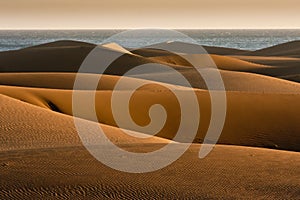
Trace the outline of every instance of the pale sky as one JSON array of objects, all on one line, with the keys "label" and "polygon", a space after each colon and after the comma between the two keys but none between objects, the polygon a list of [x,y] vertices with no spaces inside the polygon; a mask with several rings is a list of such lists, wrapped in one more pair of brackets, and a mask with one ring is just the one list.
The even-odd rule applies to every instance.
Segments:
[{"label": "pale sky", "polygon": [[184,28],[204,29],[233,28],[300,28],[300,0],[196,0],[102,0],[0,0],[0,29],[117,29],[140,28],[175,28],[179,29]]}]

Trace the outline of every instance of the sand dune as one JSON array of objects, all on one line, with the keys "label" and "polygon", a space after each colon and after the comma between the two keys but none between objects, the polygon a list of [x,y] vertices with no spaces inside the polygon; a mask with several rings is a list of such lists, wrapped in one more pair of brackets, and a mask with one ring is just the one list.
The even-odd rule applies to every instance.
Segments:
[{"label": "sand dune", "polygon": [[[195,199],[210,198],[240,198],[240,195],[251,198],[275,198],[283,197],[293,199],[299,196],[297,188],[300,187],[298,179],[300,158],[298,153],[282,151],[242,147],[217,145],[207,159],[202,160],[197,157],[200,145],[192,145],[188,151],[176,162],[164,169],[155,172],[143,174],[129,174],[110,169],[93,158],[81,144],[74,127],[73,118],[46,110],[0,95],[1,107],[0,161],[1,165],[0,194],[1,199],[30,198],[64,198],[108,198],[113,199],[120,198],[124,199],[129,198],[138,199],[151,197],[162,198],[191,198]],[[115,136],[115,142],[128,151],[150,151],[167,142],[157,138],[152,138],[145,143],[123,138],[118,129],[101,124],[110,136]]]},{"label": "sand dune", "polygon": [[[86,43],[70,41],[60,41],[24,49],[4,52],[0,52],[0,72],[77,72],[82,63],[86,57],[96,46]],[[98,49],[107,53],[113,53],[118,52],[121,56],[112,63],[104,73],[115,75],[123,75],[124,73],[138,65],[141,65],[154,62],[153,61],[135,54],[123,52],[127,50],[122,50],[120,54],[120,47],[113,46],[111,45],[98,46]],[[88,72],[92,73],[97,73],[97,70]]]},{"label": "sand dune", "polygon": [[239,91],[243,92],[262,93],[285,94],[300,94],[300,85],[291,81],[282,80],[278,78],[268,77],[270,76],[265,76],[257,74],[243,72],[239,72],[221,71],[221,75],[223,79],[225,87],[227,91]]},{"label": "sand dune", "polygon": [[50,48],[67,47],[88,47],[93,48],[97,45],[93,44],[79,41],[65,40],[58,40],[60,41],[56,41],[43,44],[33,46],[25,48],[23,49],[33,49],[42,48],[42,49],[46,48]]},{"label": "sand dune", "polygon": [[[275,56],[243,56],[237,55],[239,56],[230,56],[236,58],[246,61],[248,61],[254,63],[272,66],[277,67],[289,69],[287,68],[298,68],[300,61],[300,59],[298,58],[285,57]],[[289,71],[288,69],[287,71]]]},{"label": "sand dune", "polygon": [[[220,70],[220,74],[224,83],[226,91],[235,91],[257,93],[265,93],[286,94],[290,94],[299,93],[299,87],[298,83],[292,82],[297,79],[291,79],[291,81],[286,81],[290,78],[284,76],[276,78],[258,74],[241,72],[233,71]],[[161,73],[141,74],[130,76],[137,78],[169,83],[189,87],[188,85],[178,80],[178,78],[171,72]],[[192,87],[207,90],[207,86],[204,80],[194,69],[186,70],[180,72],[189,82]],[[214,90],[219,90],[218,86],[213,86],[209,89]],[[202,72],[213,70],[214,69],[207,69]],[[285,78],[287,80],[281,80]]]},{"label": "sand dune", "polygon": [[113,50],[115,51],[119,51],[119,52],[128,54],[132,54],[132,53],[123,47],[119,45],[116,43],[106,43],[108,44],[103,44],[102,46]]},{"label": "sand dune", "polygon": [[226,55],[239,55],[244,54],[249,52],[248,50],[244,50],[231,48],[219,47],[203,46],[203,47],[209,54]]},{"label": "sand dune", "polygon": [[[96,123],[90,112],[77,113],[76,117],[87,126],[86,132],[90,135],[87,142],[102,151],[106,146],[96,142],[98,132],[91,127],[101,127],[111,141],[124,150],[131,152],[145,153],[157,150],[170,142],[177,132],[181,119],[180,104],[168,87],[181,94],[186,102],[191,102],[189,92],[194,91],[197,97],[201,118],[194,142],[181,158],[165,168],[151,173],[139,174],[124,173],[110,168],[99,162],[84,148],[74,124],[72,101],[74,81],[77,75],[86,78],[85,86],[76,89],[79,94],[90,94],[94,88],[88,86],[100,77],[97,73],[75,74],[86,56],[96,45],[73,41],[58,41],[14,51],[0,52],[0,195],[0,199],[32,199],[73,198],[100,199],[104,198],[117,199],[145,199],[152,197],[159,199],[241,199],[295,199],[299,199],[300,149],[300,89],[299,42],[292,42],[256,51],[247,51],[227,48],[211,47],[204,47],[219,69],[214,69],[209,65],[203,65],[201,70],[219,70],[227,92],[227,110],[224,128],[216,146],[206,158],[199,159],[198,154],[210,123],[211,113],[211,101],[206,84],[184,57],[200,59],[204,52],[192,53],[185,50],[197,48],[194,44],[175,42],[162,43],[156,46],[172,48],[182,46],[181,57],[169,52],[153,48],[132,50],[113,43],[106,44],[98,48],[108,54],[124,54],[112,63],[102,76],[95,92],[95,109],[98,119]],[[141,139],[125,134],[124,129],[132,135],[149,136],[150,132],[126,122],[120,128],[112,111],[114,106],[120,109],[123,98],[138,84],[147,84],[133,93],[128,105],[131,116],[135,123],[142,127],[148,125],[153,120],[158,119],[160,114],[149,115],[149,110],[152,105],[161,104],[168,115],[162,128],[155,136]],[[188,79],[193,88],[188,88],[172,74],[173,68]],[[139,65],[147,65],[147,70],[122,77],[120,76]],[[191,132],[187,128],[186,135],[176,140],[178,147],[189,138]],[[156,70],[156,65],[167,65],[171,69],[163,71]],[[113,94],[118,95],[119,105],[111,105]],[[118,89],[114,88],[121,79],[125,82]],[[191,127],[196,119],[190,119],[187,127]],[[189,111],[191,117],[196,110]],[[87,109],[83,105],[82,112]],[[164,160],[169,156],[159,158]],[[151,166],[153,161],[148,161]]]},{"label": "sand dune", "polygon": [[49,48],[28,48],[20,50],[4,52],[0,52],[0,72],[33,72],[38,71],[42,72],[53,71],[63,71],[67,72],[70,71],[74,71],[74,67],[76,70],[80,64],[92,49],[91,47],[77,46],[71,46],[65,47],[56,46]]},{"label": "sand dune", "polygon": [[[298,133],[300,126],[298,122],[300,120],[297,113],[299,113],[298,106],[300,95],[293,94],[287,95],[277,94],[257,94],[234,92],[227,92],[227,116],[224,129],[219,140],[219,144],[230,144],[273,148],[300,151],[299,141],[300,137]],[[168,116],[166,123],[161,131],[157,135],[164,138],[171,139],[175,136],[180,119],[178,103],[171,92],[162,88],[161,90],[142,90],[135,92],[131,104],[130,110],[132,118],[140,125],[147,125],[149,122],[148,110],[151,105],[158,103],[163,105],[166,109]],[[29,103],[38,106],[66,114],[72,115],[72,91],[68,90],[61,90],[0,86],[1,93]],[[106,91],[98,91],[96,94],[96,110],[99,122],[113,126],[117,126],[112,113],[110,105],[112,92],[108,90]],[[210,102],[208,92],[202,91],[197,91],[196,93],[200,103],[201,117],[200,128],[194,142],[202,142],[205,135],[210,117]],[[131,125],[127,124],[121,127],[136,131]],[[90,120],[94,119],[91,116],[83,114],[81,117]],[[126,91],[120,91],[119,95],[124,95]],[[186,141],[183,137],[181,142]],[[185,93],[185,90],[179,92]]]},{"label": "sand dune", "polygon": [[[235,72],[222,70],[220,71],[226,91],[236,91],[258,93],[296,94],[300,93],[300,86],[296,83],[266,76],[242,72]],[[74,82],[78,74],[72,73],[0,73],[0,85],[5,85],[25,87],[45,88],[56,89],[63,89],[72,90],[74,86]],[[189,86],[178,81],[177,77],[172,72],[166,72],[164,73],[154,73],[133,75],[130,77],[123,77],[124,81],[126,78],[126,84],[122,89],[129,89],[138,84],[151,84],[151,81],[158,81],[162,83],[172,84],[189,87]],[[207,89],[205,82],[202,77],[197,75],[193,69],[181,71],[181,72],[187,79],[194,88]],[[120,80],[120,76],[108,75],[101,75],[101,78],[96,89],[99,90],[114,90],[116,83]],[[95,74],[81,74],[80,76],[84,78],[90,87],[77,88],[77,89],[90,90],[94,89],[91,84],[99,79],[99,75]],[[152,84],[152,88],[148,87],[148,91],[150,89],[155,90]],[[281,77],[287,79],[290,77]],[[173,86],[169,85],[167,86],[171,87]]]},{"label": "sand dune", "polygon": [[[98,74],[78,73],[0,73],[0,85],[5,85],[25,87],[41,88],[58,89],[63,89],[70,90],[74,89],[87,90],[95,90],[93,89],[102,90],[116,90],[121,88],[114,88],[120,79],[121,76],[108,75],[104,74],[100,75]],[[151,81],[137,78],[128,77],[122,77],[122,78],[127,84],[122,86],[122,90],[129,90],[138,84],[151,84]],[[75,79],[80,77],[86,81],[86,85],[79,88],[75,88],[74,85]],[[180,88],[180,86],[172,85],[166,83],[169,87]],[[96,82],[99,84],[96,86],[91,85]],[[147,88],[155,90],[155,87]],[[99,83],[97,82],[99,79]]]},{"label": "sand dune", "polygon": [[245,55],[254,55],[273,56],[280,56],[295,57],[299,57],[300,53],[300,41],[291,41],[293,42],[289,42],[281,44],[266,48],[262,49],[252,52],[245,53]]},{"label": "sand dune", "polygon": [[[269,66],[253,63],[245,61],[239,59],[226,56],[223,56],[210,54],[211,59],[213,60],[215,65],[220,69],[224,70],[237,71],[248,71],[261,68],[269,68]],[[164,63],[168,63],[177,65],[182,66],[191,66],[191,65],[188,61],[183,58],[185,57],[175,56],[158,56],[156,57],[152,57],[153,60],[157,60],[162,62]],[[199,55],[195,54],[197,55],[192,55],[192,56],[204,61],[207,55]],[[210,65],[204,66],[207,67],[211,67]]]},{"label": "sand dune", "polygon": [[[0,194],[1,199],[32,198],[42,197],[45,199],[62,198],[108,199],[147,199],[151,197],[159,199],[210,199],[219,198],[238,199],[242,198],[247,199],[278,199],[282,197],[296,200],[299,196],[299,157],[298,153],[251,148],[227,146],[217,146],[206,160],[197,159],[199,145],[193,145],[178,161],[164,169],[155,172],[143,174],[129,174],[110,169],[96,160],[82,147],[47,149],[18,151],[6,152],[0,152],[1,167]],[[126,150],[141,149],[147,149],[151,145],[127,145]]]},{"label": "sand dune", "polygon": [[[62,41],[60,42],[55,42],[47,44],[15,51],[1,52],[0,55],[0,71],[3,72],[77,72],[86,55],[94,48],[95,45],[70,41]],[[300,73],[298,64],[294,59],[292,65],[288,65],[285,69],[271,67],[263,64],[270,59],[251,60],[245,61],[227,56],[211,55],[212,58],[216,64],[220,69],[227,70],[242,71],[272,76],[280,77],[290,75],[294,73]],[[105,73],[113,75],[121,75],[136,66],[150,63],[165,64],[177,70],[184,70],[189,63],[180,58],[174,58],[174,56],[167,52],[163,53],[160,49],[159,51],[155,50],[157,52],[147,57],[153,57],[151,58],[146,58],[140,55],[130,54],[126,54],[114,61]],[[110,48],[103,47],[103,50],[109,52],[120,51],[119,47],[114,46]]]},{"label": "sand dune", "polygon": [[[1,144],[0,148],[0,152],[35,149],[43,149],[60,148],[82,146],[82,143],[77,132],[73,121],[73,117],[56,112],[51,111],[51,109],[42,109],[24,102],[1,95],[0,94],[1,108],[1,116],[0,131],[1,129],[0,140]],[[147,139],[140,139],[126,135],[120,129],[103,124],[98,124],[101,126],[112,142],[117,144],[138,143],[168,143],[168,140],[162,138],[154,137]],[[89,130],[91,133],[91,140],[93,140],[93,130]],[[87,121],[84,123],[92,123],[94,122]],[[34,104],[34,101],[29,103]]]},{"label": "sand dune", "polygon": [[280,76],[280,78],[292,81],[300,83],[300,74],[295,73],[295,74],[286,75],[282,76]]}]

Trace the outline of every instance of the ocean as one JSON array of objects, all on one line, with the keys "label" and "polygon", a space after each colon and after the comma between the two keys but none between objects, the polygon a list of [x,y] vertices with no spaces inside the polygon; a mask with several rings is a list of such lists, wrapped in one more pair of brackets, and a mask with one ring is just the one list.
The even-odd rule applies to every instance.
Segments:
[{"label": "ocean", "polygon": [[[255,50],[294,40],[300,40],[300,29],[295,30],[176,30],[194,39],[198,44],[203,45],[226,47],[250,50]],[[96,44],[100,44],[108,38],[115,34],[122,32],[123,30],[0,30],[0,51],[13,50],[59,40],[74,40],[88,42]],[[126,38],[122,41],[120,41],[121,45],[128,47],[132,47],[145,45],[148,43],[140,44],[143,40],[128,40]],[[151,43],[160,42],[164,39],[162,38],[156,40],[158,41],[152,39]],[[181,40],[181,38],[173,38],[173,40]]]}]

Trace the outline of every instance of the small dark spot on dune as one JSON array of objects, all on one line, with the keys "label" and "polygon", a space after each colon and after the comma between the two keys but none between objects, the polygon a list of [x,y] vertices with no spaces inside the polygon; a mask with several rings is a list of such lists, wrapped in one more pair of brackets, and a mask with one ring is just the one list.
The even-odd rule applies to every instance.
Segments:
[{"label": "small dark spot on dune", "polygon": [[53,103],[49,101],[48,103],[47,101],[47,103],[51,110],[57,112],[61,112],[59,108]]}]

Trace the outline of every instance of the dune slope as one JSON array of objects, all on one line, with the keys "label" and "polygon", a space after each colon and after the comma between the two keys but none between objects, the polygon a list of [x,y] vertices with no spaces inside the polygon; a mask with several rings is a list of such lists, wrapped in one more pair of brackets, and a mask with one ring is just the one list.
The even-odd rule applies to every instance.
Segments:
[{"label": "dune slope", "polygon": [[[209,198],[239,198],[243,196],[247,199],[258,198],[279,199],[283,197],[294,199],[298,197],[300,185],[298,179],[300,158],[298,153],[245,147],[227,146],[217,145],[209,156],[203,160],[198,158],[199,145],[192,145],[188,151],[178,160],[164,169],[154,172],[143,174],[131,174],[119,172],[108,167],[95,160],[81,144],[72,124],[72,118],[43,109],[0,95],[1,106],[0,141],[0,195],[1,199],[32,198],[74,198],[145,199],[149,197],[170,199],[177,198],[202,199]],[[118,129],[103,125],[109,135],[114,135],[117,140],[113,140],[126,150],[135,152],[153,150],[153,147],[159,148],[165,141],[153,138],[145,143],[127,139],[122,140]]]},{"label": "dune slope", "polygon": [[[150,199],[220,199],[300,199],[300,155],[300,123],[299,42],[292,42],[256,51],[247,51],[227,48],[211,47],[203,47],[210,53],[205,55],[201,52],[186,52],[198,48],[195,44],[187,44],[179,42],[166,42],[155,46],[179,49],[179,55],[152,47],[132,50],[113,43],[103,45],[98,48],[107,55],[122,55],[107,68],[97,86],[92,84],[100,77],[95,71],[88,71],[84,74],[77,74],[78,69],[85,58],[97,45],[74,41],[58,41],[14,51],[0,52],[0,199],[51,199],[55,198],[68,199]],[[177,149],[193,134],[193,125],[199,125],[191,147],[178,160],[164,168],[154,172],[137,174],[125,173],[111,168],[96,160],[83,145],[75,121],[83,123],[86,145],[105,155],[108,147],[104,140],[99,141],[99,129],[103,130],[108,139],[123,150],[136,153],[147,153],[155,151],[172,142]],[[217,144],[209,155],[203,159],[199,159],[199,151],[205,138],[212,114],[210,94],[220,94],[217,86],[208,92],[205,81],[184,57],[195,61],[203,60],[209,62],[199,62],[202,73],[220,72],[226,89],[226,117],[224,127]],[[72,94],[82,96],[83,104],[78,106],[74,114]],[[174,139],[182,120],[188,121],[181,138]],[[162,124],[156,135],[151,137],[151,129],[147,128],[150,123]],[[190,81],[191,88],[174,76],[174,69]],[[121,75],[140,65],[144,65],[147,69],[125,76]],[[172,156],[172,154],[157,156],[158,161],[150,160],[147,166],[151,166]],[[79,88],[72,90],[76,76],[85,77]],[[130,160],[130,156],[104,155],[110,158],[122,158],[126,166]],[[181,119],[182,112],[180,106],[185,101],[188,111]],[[94,93],[95,109],[86,97]],[[194,92],[197,102],[193,108],[190,92]],[[157,70],[156,66],[167,65],[169,70]],[[184,98],[180,103],[172,91]],[[200,120],[193,116],[200,108]],[[121,126],[114,112],[118,113],[122,122]],[[135,92],[131,93],[137,84],[142,85]],[[165,108],[164,112],[158,109],[157,103]],[[126,116],[122,106],[128,109],[129,116]],[[128,105],[125,96],[131,94]],[[131,125],[129,118],[139,126]],[[114,87],[123,80],[118,89]],[[162,118],[167,113],[165,124]],[[135,167],[143,167],[139,162]],[[211,82],[218,85],[216,79]],[[218,68],[213,68],[214,62]]]},{"label": "dune slope", "polygon": [[[221,136],[218,142],[221,144],[228,144],[252,146],[300,151],[300,137],[298,133],[300,126],[298,122],[300,119],[298,114],[300,111],[298,107],[300,95],[292,94],[258,94],[234,92],[227,92],[227,114],[224,128]],[[179,105],[173,94],[159,85],[156,90],[146,88],[142,90],[136,91],[132,97],[129,105],[132,119],[139,125],[146,125],[150,122],[148,114],[150,106],[158,103],[164,106],[167,112],[168,116],[166,123],[162,129],[157,135],[164,138],[171,139],[175,136],[179,123],[180,125]],[[72,90],[62,90],[1,86],[0,91],[1,93],[44,108],[60,112],[69,115],[73,115],[72,104]],[[118,126],[112,113],[111,100],[112,91],[108,90],[96,91],[96,110],[99,122],[113,126]],[[201,121],[199,122],[200,128],[194,142],[202,142],[204,138],[208,125],[210,117],[210,101],[208,92],[200,90],[196,92],[199,102],[199,108],[201,111]],[[89,120],[94,120],[90,114],[82,113],[82,115],[78,116]],[[126,91],[114,91],[121,99],[128,92]],[[127,123],[122,128],[138,131]],[[189,92],[184,90],[177,90],[183,95]],[[87,94],[91,91],[81,91]],[[181,142],[186,141],[183,137]]]}]

